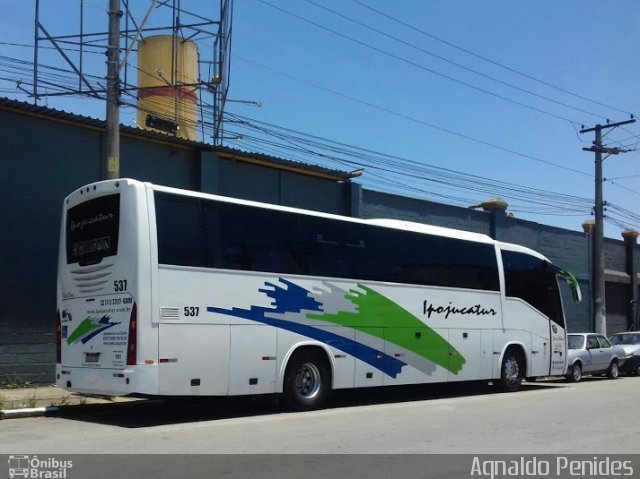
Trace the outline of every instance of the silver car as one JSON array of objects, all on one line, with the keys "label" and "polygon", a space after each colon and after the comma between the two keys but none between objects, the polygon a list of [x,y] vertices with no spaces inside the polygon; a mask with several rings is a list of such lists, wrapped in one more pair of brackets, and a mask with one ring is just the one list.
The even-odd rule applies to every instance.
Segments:
[{"label": "silver car", "polygon": [[612,344],[621,346],[625,351],[627,355],[627,358],[624,364],[620,369],[621,372],[630,374],[636,376],[640,375],[640,331],[632,331],[628,332],[618,333],[610,337],[609,339]]},{"label": "silver car", "polygon": [[582,378],[583,374],[607,374],[608,377],[614,379],[619,376],[619,369],[624,362],[627,356],[625,350],[621,347],[616,345],[612,345],[608,339],[602,335],[594,333],[579,333],[568,335],[568,363],[567,372],[565,376],[570,382],[579,382]]}]

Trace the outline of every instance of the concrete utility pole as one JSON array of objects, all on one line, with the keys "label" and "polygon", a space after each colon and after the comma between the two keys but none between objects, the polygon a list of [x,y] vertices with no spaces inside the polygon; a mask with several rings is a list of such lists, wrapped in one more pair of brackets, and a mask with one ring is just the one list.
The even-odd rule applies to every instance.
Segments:
[{"label": "concrete utility pole", "polygon": [[606,335],[606,319],[604,259],[604,235],[603,231],[604,209],[603,195],[602,191],[603,175],[602,171],[603,153],[609,155],[623,153],[627,151],[619,148],[602,147],[602,130],[633,123],[635,119],[615,123],[608,123],[604,125],[597,124],[594,128],[582,129],[579,133],[595,132],[595,140],[592,147],[582,149],[586,151],[595,152],[595,224],[593,234],[592,279],[592,295],[595,331],[600,334]]},{"label": "concrete utility pole", "polygon": [[120,177],[120,146],[119,123],[119,104],[120,100],[119,83],[120,25],[120,19],[122,15],[120,8],[120,0],[109,0],[109,19],[107,61],[107,95],[106,118],[106,130],[105,145],[102,163],[102,179],[116,179]]}]

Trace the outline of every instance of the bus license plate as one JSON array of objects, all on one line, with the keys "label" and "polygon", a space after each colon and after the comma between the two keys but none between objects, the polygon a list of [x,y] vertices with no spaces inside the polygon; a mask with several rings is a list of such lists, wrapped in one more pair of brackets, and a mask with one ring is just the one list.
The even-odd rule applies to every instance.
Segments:
[{"label": "bus license plate", "polygon": [[100,353],[85,353],[85,362],[90,363],[97,363],[99,360]]}]

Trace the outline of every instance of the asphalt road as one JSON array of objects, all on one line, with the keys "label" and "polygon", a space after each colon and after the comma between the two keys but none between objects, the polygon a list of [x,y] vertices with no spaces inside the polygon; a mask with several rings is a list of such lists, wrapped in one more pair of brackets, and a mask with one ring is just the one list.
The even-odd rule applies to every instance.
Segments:
[{"label": "asphalt road", "polygon": [[[572,458],[588,467],[618,459],[633,469],[632,477],[640,472],[637,439],[640,435],[637,407],[640,378],[626,377],[613,381],[600,378],[587,379],[579,384],[551,381],[524,385],[518,393],[500,394],[482,385],[447,385],[343,392],[335,395],[329,409],[304,413],[283,413],[272,398],[241,398],[162,401],[155,400],[63,408],[57,417],[24,418],[0,421],[0,454],[13,455],[0,458],[0,478],[8,477],[14,455],[36,456],[50,473],[66,459],[71,467],[47,477],[90,477],[97,479],[132,477],[172,478],[177,477],[222,477],[226,479],[257,477],[261,479],[361,477],[372,479],[491,477],[491,460],[524,460],[550,464],[551,472],[530,477],[576,477],[553,469],[559,459]],[[483,473],[471,474],[477,458],[490,467]],[[587,471],[579,475],[586,477],[609,477]]]},{"label": "asphalt road", "polygon": [[640,422],[637,413],[640,378],[626,377],[616,380],[595,378],[576,384],[554,381],[539,383],[524,383],[521,392],[501,395],[483,387],[445,386],[366,391],[337,395],[329,409],[303,413],[282,413],[273,400],[263,398],[184,401],[146,401],[122,404],[71,407],[63,410],[61,416],[4,420],[0,422],[0,454],[71,454],[75,453],[162,454],[214,453],[235,454],[323,454],[346,453],[378,454],[473,453],[506,454],[639,453]]}]

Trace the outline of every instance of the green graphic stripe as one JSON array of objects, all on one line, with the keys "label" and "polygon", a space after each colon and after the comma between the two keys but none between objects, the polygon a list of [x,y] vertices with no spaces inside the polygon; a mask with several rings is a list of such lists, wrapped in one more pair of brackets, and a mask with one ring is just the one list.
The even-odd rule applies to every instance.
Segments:
[{"label": "green graphic stripe", "polygon": [[83,320],[67,339],[67,344],[71,344],[78,340],[86,334],[100,327],[100,325],[94,323],[90,317],[88,317]]},{"label": "green graphic stripe", "polygon": [[406,310],[387,298],[362,284],[357,284],[364,292],[352,290],[344,297],[357,306],[357,312],[348,312],[340,311],[334,314],[306,314],[307,318],[325,321],[345,327],[349,327],[397,345],[429,360],[445,368],[454,374],[458,373],[466,361],[463,357],[452,345],[436,332]]}]

